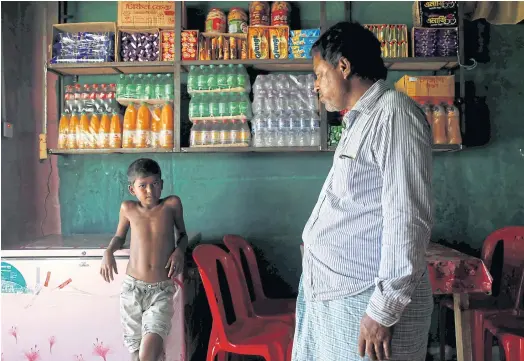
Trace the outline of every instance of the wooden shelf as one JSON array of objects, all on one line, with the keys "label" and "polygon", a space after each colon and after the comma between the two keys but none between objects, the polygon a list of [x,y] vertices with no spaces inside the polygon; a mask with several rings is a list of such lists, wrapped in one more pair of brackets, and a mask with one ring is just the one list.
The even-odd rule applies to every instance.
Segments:
[{"label": "wooden shelf", "polygon": [[450,70],[456,68],[458,65],[458,57],[429,57],[427,58],[385,58],[384,62],[389,71],[429,71]]},{"label": "wooden shelf", "polygon": [[[82,63],[52,64],[48,65],[48,71],[61,75],[66,75],[70,76],[79,75],[108,75],[125,74],[148,73],[173,73],[176,62],[114,62],[110,63]],[[312,59],[281,59],[255,60],[251,59],[241,60],[236,60],[190,61],[181,61],[182,70],[188,72],[190,65],[218,65],[241,64],[258,70],[271,72],[275,71],[310,72],[314,69]],[[447,58],[398,58],[384,59],[385,64],[389,70],[396,71],[427,71],[450,70],[458,67],[458,59],[455,57]]]},{"label": "wooden shelf", "polygon": [[72,155],[79,154],[77,155],[86,154],[132,154],[155,153],[171,153],[175,151],[173,149],[155,148],[120,148],[116,149],[48,149],[48,154],[65,155]]},{"label": "wooden shelf", "polygon": [[295,153],[304,152],[320,152],[320,147],[272,147],[270,148],[254,147],[197,147],[195,148],[182,148],[181,151],[185,153],[284,153],[297,152]]},{"label": "wooden shelf", "polygon": [[241,64],[259,70],[271,72],[272,71],[280,71],[309,72],[313,70],[313,63],[312,59],[283,59],[279,60],[273,59],[261,60],[247,59],[241,60],[238,59],[234,60],[218,60],[204,61],[200,60],[192,61],[182,61],[182,71],[189,71],[189,67],[192,65],[218,65]]},{"label": "wooden shelf", "polygon": [[108,75],[125,74],[148,73],[173,73],[175,69],[175,62],[166,62],[159,61],[155,62],[122,62],[100,63],[78,63],[56,64],[48,64],[48,71],[61,75],[67,75],[71,76],[80,75]]},{"label": "wooden shelf", "polygon": [[143,102],[149,105],[156,106],[160,105],[161,106],[168,102],[172,105],[174,101],[175,100],[155,99],[141,99],[121,98],[116,98],[117,102],[123,106],[127,106],[131,103],[137,104],[141,104]]}]

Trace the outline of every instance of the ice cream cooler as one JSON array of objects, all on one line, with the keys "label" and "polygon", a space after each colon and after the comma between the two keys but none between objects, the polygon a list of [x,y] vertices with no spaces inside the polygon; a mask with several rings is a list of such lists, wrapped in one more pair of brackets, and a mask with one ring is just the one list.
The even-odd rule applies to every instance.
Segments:
[{"label": "ice cream cooler", "polygon": [[[30,361],[126,361],[130,359],[128,351],[124,346],[119,313],[119,295],[129,256],[129,249],[122,249],[115,253],[118,271],[114,281],[108,284],[100,276],[100,265],[104,250],[110,240],[110,235],[84,235],[71,237],[49,236],[38,240],[16,250],[2,250],[1,258],[2,360],[9,361],[25,360]],[[178,285],[174,298],[174,313],[171,332],[166,343],[166,361],[189,361],[198,344],[201,331],[198,326],[199,322],[194,301],[201,288],[197,270],[190,266],[173,281]],[[190,247],[200,240],[200,234],[189,234]]]}]

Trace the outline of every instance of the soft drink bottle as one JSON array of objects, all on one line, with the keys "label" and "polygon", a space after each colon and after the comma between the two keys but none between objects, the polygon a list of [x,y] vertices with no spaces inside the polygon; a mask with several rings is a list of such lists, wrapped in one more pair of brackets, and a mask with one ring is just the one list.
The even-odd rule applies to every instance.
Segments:
[{"label": "soft drink bottle", "polygon": [[433,132],[433,138],[434,144],[446,144],[447,142],[446,128],[447,122],[447,116],[445,110],[443,106],[439,104],[439,105],[434,106],[433,111],[433,124],[432,128]]},{"label": "soft drink bottle", "polygon": [[79,124],[79,120],[77,112],[73,111],[69,124],[69,130],[67,140],[67,148],[72,149],[77,149],[78,147],[78,140],[77,133]]},{"label": "soft drink bottle", "polygon": [[124,74],[120,74],[119,79],[117,83],[116,92],[116,97],[119,98],[126,98],[126,92],[127,80],[125,75]]},{"label": "soft drink bottle", "polygon": [[238,87],[244,89],[244,92],[250,93],[250,83],[249,78],[247,72],[245,68],[242,64],[238,64],[237,67],[237,81]]},{"label": "soft drink bottle", "polygon": [[207,68],[203,65],[201,65],[197,76],[197,84],[198,90],[207,90],[208,82],[207,77],[208,73]]},{"label": "soft drink bottle", "polygon": [[59,123],[58,149],[64,149],[68,148],[68,143],[69,123],[69,119],[68,115],[64,112],[61,117]]},{"label": "soft drink bottle", "polygon": [[460,114],[459,110],[453,103],[453,101],[449,100],[447,108],[447,124],[448,144],[462,144],[462,140],[460,126]]},{"label": "soft drink bottle", "polygon": [[228,145],[231,144],[231,124],[228,120],[224,119],[223,121],[222,119],[222,125],[220,131],[220,144],[224,145]]},{"label": "soft drink bottle", "polygon": [[136,86],[135,90],[136,94],[135,98],[138,99],[144,99],[144,94],[145,86],[143,74],[138,74],[136,78]]},{"label": "soft drink bottle", "polygon": [[221,118],[222,117],[229,115],[229,113],[228,98],[227,93],[219,93],[217,100],[218,102],[218,114]]},{"label": "soft drink bottle", "polygon": [[160,106],[155,106],[152,113],[151,124],[151,147],[155,148],[159,148],[160,147],[159,136],[160,138],[161,120],[162,107]]},{"label": "soft drink bottle", "polygon": [[80,121],[78,126],[77,129],[77,136],[78,148],[81,149],[85,149],[89,147],[89,134],[90,136],[89,130],[89,126],[90,124],[89,119],[86,112],[82,112],[80,117]]},{"label": "soft drink bottle", "polygon": [[165,85],[161,74],[157,74],[156,79],[155,86],[154,84],[155,90],[155,99],[160,100],[165,99]]},{"label": "soft drink bottle", "polygon": [[226,67],[222,64],[220,64],[217,71],[217,85],[218,89],[227,89],[227,80]]},{"label": "soft drink bottle", "polygon": [[193,147],[200,145],[202,145],[202,124],[200,121],[196,120],[191,130],[190,137],[190,146]]},{"label": "soft drink bottle", "polygon": [[251,140],[251,133],[246,119],[242,119],[240,122],[240,141],[242,145],[249,145]]},{"label": "soft drink bottle", "polygon": [[138,110],[137,115],[136,125],[135,142],[135,148],[145,148],[149,147],[150,143],[151,119],[151,115],[150,111],[145,102],[142,102]]},{"label": "soft drink bottle", "polygon": [[207,79],[207,89],[213,91],[211,90],[216,90],[218,87],[217,80],[218,82],[216,70],[214,65],[210,65],[209,67]]},{"label": "soft drink bottle", "polygon": [[155,86],[154,82],[155,82],[154,78],[152,74],[147,74],[145,82],[144,94],[144,98],[147,99],[154,99],[155,97]]},{"label": "soft drink bottle", "polygon": [[100,121],[99,117],[97,113],[94,113],[91,117],[89,128],[89,140],[87,148],[94,149],[98,147],[99,140],[98,142],[98,137],[100,126]]},{"label": "soft drink bottle", "polygon": [[189,108],[189,117],[190,119],[197,118],[200,116],[200,102],[199,104],[200,98],[200,94],[194,94],[191,99],[190,101]]},{"label": "soft drink bottle", "polygon": [[134,140],[135,140],[136,125],[137,119],[137,112],[135,107],[133,103],[130,103],[126,109],[124,116],[123,132],[122,143],[122,148],[134,148],[135,146]]},{"label": "soft drink bottle", "polygon": [[161,116],[160,133],[160,148],[167,148],[172,149],[174,146],[174,129],[173,114],[173,110],[170,103],[166,102],[162,108]]},{"label": "soft drink bottle", "polygon": [[129,75],[128,75],[126,87],[126,98],[133,99],[137,98],[136,97],[136,86],[135,75],[131,74]]},{"label": "soft drink bottle", "polygon": [[230,89],[237,88],[238,86],[238,78],[236,69],[233,64],[229,64],[226,70],[226,74],[227,76],[226,80],[227,84],[227,88]]},{"label": "soft drink bottle", "polygon": [[209,107],[209,94],[205,93],[204,93],[200,95],[199,100],[199,112],[200,117],[208,117],[210,116]]},{"label": "soft drink bottle", "polygon": [[111,120],[107,112],[103,112],[101,117],[99,130],[98,135],[98,143],[97,148],[102,149],[106,149],[110,147],[109,144],[110,134]]},{"label": "soft drink bottle", "polygon": [[208,95],[209,103],[209,116],[214,117],[218,117],[219,115],[219,99],[218,93],[212,93]]},{"label": "soft drink bottle", "polygon": [[218,122],[217,120],[212,120],[211,124],[210,135],[210,144],[212,145],[216,145],[220,144],[220,132],[221,126]]},{"label": "soft drink bottle", "polygon": [[198,69],[196,66],[192,65],[188,74],[187,81],[187,90],[189,94],[193,94],[193,91],[198,89],[198,80],[197,76],[198,76],[196,69]]},{"label": "soft drink bottle", "polygon": [[113,112],[111,119],[110,130],[109,147],[114,149],[121,148],[122,146],[122,128],[121,123],[120,116],[117,112]]},{"label": "soft drink bottle", "polygon": [[173,75],[171,74],[167,74],[165,77],[165,90],[164,99],[170,101],[172,101],[174,98],[174,86]]}]

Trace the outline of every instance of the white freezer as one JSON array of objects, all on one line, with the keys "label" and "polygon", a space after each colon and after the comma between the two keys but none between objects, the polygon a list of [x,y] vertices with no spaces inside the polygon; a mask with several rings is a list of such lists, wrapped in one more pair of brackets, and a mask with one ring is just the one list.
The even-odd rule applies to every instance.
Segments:
[{"label": "white freezer", "polygon": [[[129,248],[115,252],[119,275],[110,284],[106,283],[99,274],[100,264],[104,249],[112,237],[103,235],[85,235],[69,237],[50,236],[16,250],[1,250],[1,309],[2,321],[1,341],[2,361],[129,361],[129,353],[124,346],[119,313],[119,298],[121,282],[124,277],[129,255]],[[191,310],[198,288],[198,274],[194,268],[177,277],[178,289],[174,297],[175,314],[172,320],[172,330],[166,343],[166,361],[189,361],[196,347],[195,330],[191,330],[191,322],[184,317],[185,309]],[[190,244],[200,241],[200,234],[189,234]]]}]

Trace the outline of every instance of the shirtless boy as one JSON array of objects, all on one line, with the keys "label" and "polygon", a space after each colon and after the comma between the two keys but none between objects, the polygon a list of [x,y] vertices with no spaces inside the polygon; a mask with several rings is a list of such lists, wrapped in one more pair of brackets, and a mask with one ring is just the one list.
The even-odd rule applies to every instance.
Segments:
[{"label": "shirtless boy", "polygon": [[[173,298],[175,291],[174,282],[170,279],[183,271],[185,251],[188,243],[183,216],[182,202],[176,195],[160,199],[163,183],[160,166],[152,159],[138,159],[129,166],[127,173],[130,193],[137,198],[137,201],[124,201],[121,206],[118,227],[116,232],[104,254],[100,272],[106,283],[114,280],[113,272],[118,273],[113,253],[124,245],[128,230],[131,229],[130,257],[122,287],[120,299],[120,307],[121,319],[124,330],[124,342],[132,355],[132,361],[158,361],[164,358],[164,342],[171,329],[171,320],[174,313],[173,306]],[[178,245],[175,245],[175,232],[178,232]]]}]

